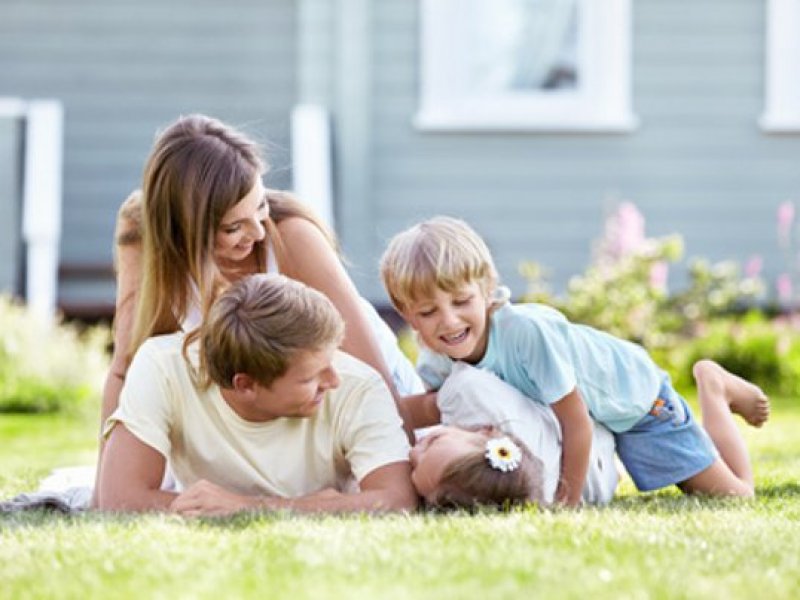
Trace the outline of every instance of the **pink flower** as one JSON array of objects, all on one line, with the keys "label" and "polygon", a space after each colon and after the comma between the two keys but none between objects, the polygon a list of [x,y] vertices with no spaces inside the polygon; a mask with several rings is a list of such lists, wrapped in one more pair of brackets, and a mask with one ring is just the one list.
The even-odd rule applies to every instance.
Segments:
[{"label": "pink flower", "polygon": [[779,205],[777,215],[777,227],[779,240],[782,245],[788,245],[789,243],[790,232],[795,216],[795,210],[794,203],[790,201],[785,201]]},{"label": "pink flower", "polygon": [[608,219],[606,225],[606,237],[610,242],[609,251],[613,258],[620,258],[638,249],[644,242],[645,223],[644,218],[634,204],[629,202],[623,202]]},{"label": "pink flower", "polygon": [[668,263],[664,261],[660,261],[653,264],[650,271],[650,285],[653,289],[666,292],[669,269]]},{"label": "pink flower", "polygon": [[763,265],[763,258],[759,255],[754,255],[747,261],[745,265],[744,270],[746,277],[752,279],[758,277],[762,269]]},{"label": "pink flower", "polygon": [[788,274],[784,273],[779,275],[776,281],[776,290],[780,301],[785,304],[789,303],[792,297],[792,282],[791,278]]}]

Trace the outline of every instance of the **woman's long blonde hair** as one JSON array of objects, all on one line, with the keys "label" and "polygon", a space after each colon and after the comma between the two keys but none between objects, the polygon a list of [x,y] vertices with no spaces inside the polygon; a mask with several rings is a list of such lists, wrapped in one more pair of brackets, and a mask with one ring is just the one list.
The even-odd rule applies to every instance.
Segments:
[{"label": "woman's long blonde hair", "polygon": [[[219,294],[228,284],[214,260],[215,235],[227,211],[243,198],[267,169],[258,144],[233,128],[215,119],[200,114],[178,118],[158,136],[145,167],[141,199],[142,277],[128,356],[128,361],[144,341],[151,336],[179,331],[195,301],[199,301],[200,315],[204,317]],[[264,223],[268,237],[255,250],[260,272],[266,268],[267,246],[271,242],[279,268],[286,258],[275,224],[288,217],[304,218],[317,226],[336,249],[334,238],[311,211],[286,192],[268,191],[267,196],[271,216]],[[187,333],[187,345],[199,335],[196,329]]]}]

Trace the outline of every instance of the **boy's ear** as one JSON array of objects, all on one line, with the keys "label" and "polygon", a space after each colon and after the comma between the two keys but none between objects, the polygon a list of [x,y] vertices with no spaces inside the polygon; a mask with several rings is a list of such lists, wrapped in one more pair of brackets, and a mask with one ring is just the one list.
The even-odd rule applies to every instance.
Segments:
[{"label": "boy's ear", "polygon": [[417,330],[417,326],[416,321],[413,314],[408,311],[409,310],[404,309],[399,311],[401,316],[412,329]]}]

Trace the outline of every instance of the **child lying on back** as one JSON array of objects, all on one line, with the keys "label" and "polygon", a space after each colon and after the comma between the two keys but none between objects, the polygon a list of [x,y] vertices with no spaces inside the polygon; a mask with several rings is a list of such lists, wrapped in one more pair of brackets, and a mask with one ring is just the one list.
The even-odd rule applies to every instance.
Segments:
[{"label": "child lying on back", "polygon": [[[534,502],[545,506],[553,503],[560,471],[561,443],[560,428],[551,408],[532,401],[488,371],[479,369],[459,361],[436,395],[436,402],[443,427],[436,428],[418,443],[411,452],[412,480],[428,506],[472,506],[476,504],[500,506],[529,502]],[[614,440],[612,434],[602,426],[596,423],[587,479],[582,496],[583,503],[595,505],[608,503],[612,498],[619,481],[614,456]]]}]

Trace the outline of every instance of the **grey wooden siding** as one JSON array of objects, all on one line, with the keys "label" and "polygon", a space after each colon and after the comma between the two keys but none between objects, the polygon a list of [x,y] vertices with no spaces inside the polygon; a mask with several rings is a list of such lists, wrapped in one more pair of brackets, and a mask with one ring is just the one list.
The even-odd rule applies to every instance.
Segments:
[{"label": "grey wooden siding", "polygon": [[21,284],[20,259],[20,192],[19,188],[20,170],[19,158],[21,141],[20,136],[21,123],[19,119],[12,117],[0,117],[0,293],[19,293]]},{"label": "grey wooden siding", "polygon": [[[765,135],[756,125],[763,106],[764,0],[633,0],[633,65],[634,107],[642,126],[629,134],[431,133],[416,131],[410,122],[417,108],[419,5],[418,0],[176,0],[168,3],[151,0],[5,0],[0,6],[0,96],[60,97],[66,105],[65,199],[62,261],[87,265],[110,262],[114,215],[119,201],[139,182],[142,164],[156,130],[180,114],[201,110],[242,125],[271,144],[274,186],[289,186],[288,113],[295,100],[325,103],[333,112],[337,225],[358,286],[371,300],[386,302],[375,268],[388,237],[421,218],[444,212],[466,218],[484,235],[494,251],[503,277],[518,294],[524,290],[516,269],[521,259],[537,259],[550,269],[557,289],[587,265],[591,240],[601,233],[603,213],[617,199],[631,199],[644,211],[650,235],[680,232],[686,239],[688,255],[703,255],[715,260],[764,254],[769,275],[785,268],[775,237],[775,210],[780,201],[800,198],[800,135]],[[113,289],[107,281],[62,286],[62,298],[113,299]]]},{"label": "grey wooden siding", "polygon": [[800,135],[765,135],[756,126],[763,104],[764,2],[751,0],[633,1],[634,55],[633,67],[634,107],[642,125],[631,134],[420,133],[410,123],[417,106],[418,66],[418,1],[384,0],[372,3],[370,94],[365,103],[369,126],[370,208],[369,251],[364,253],[371,263],[357,283],[371,298],[385,298],[376,280],[374,264],[389,236],[412,222],[439,213],[457,215],[472,223],[491,245],[503,277],[517,294],[524,290],[516,269],[521,259],[536,259],[551,269],[554,283],[561,289],[568,278],[584,269],[590,254],[590,241],[601,233],[604,211],[616,198],[633,200],[646,215],[648,234],[683,233],[688,256],[701,255],[717,260],[763,254],[772,273],[785,267],[775,239],[775,210],[781,201],[800,197]]},{"label": "grey wooden siding", "polygon": [[[295,0],[172,0],[166,3],[159,0],[4,0],[0,6],[0,95],[27,98],[48,97],[62,99],[66,108],[63,231],[61,258],[63,264],[92,265],[111,263],[114,216],[120,201],[140,183],[142,165],[157,130],[181,114],[204,112],[239,125],[267,144],[274,169],[268,183],[282,187],[289,185],[288,120],[296,93]],[[63,302],[113,302],[113,284],[107,279],[96,282],[80,281],[62,283],[60,294]]]}]

